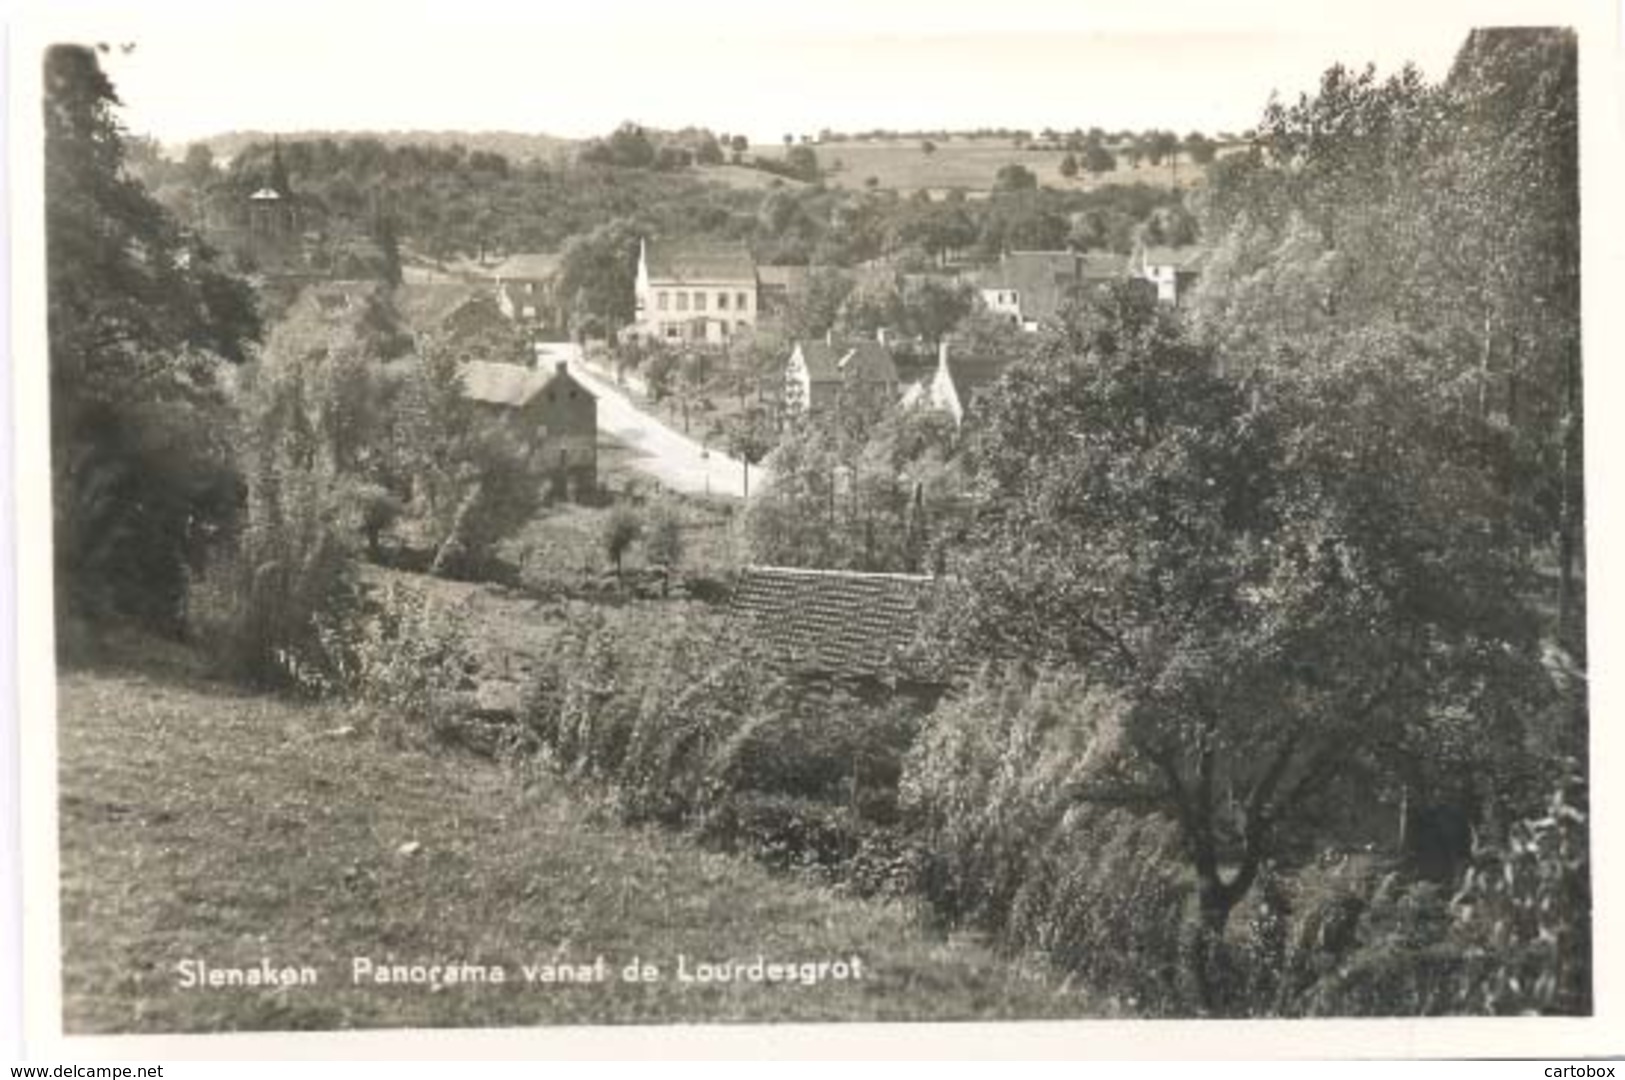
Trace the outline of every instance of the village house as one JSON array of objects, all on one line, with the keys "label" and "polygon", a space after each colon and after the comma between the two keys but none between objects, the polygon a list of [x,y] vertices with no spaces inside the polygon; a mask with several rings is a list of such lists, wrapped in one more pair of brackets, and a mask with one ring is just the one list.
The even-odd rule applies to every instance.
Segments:
[{"label": "village house", "polygon": [[594,396],[569,373],[567,362],[559,362],[551,372],[533,370],[519,365],[473,360],[461,366],[465,396],[490,417],[512,425],[530,449],[532,462],[541,467],[554,498],[588,498],[596,489],[597,402]]},{"label": "village house", "polygon": [[504,332],[510,333],[496,299],[488,292],[469,283],[404,283],[394,289],[393,302],[402,322],[421,346],[429,338],[455,343]]},{"label": "village house", "polygon": [[558,322],[554,298],[554,289],[560,265],[560,255],[547,253],[522,253],[511,255],[490,269],[489,274],[494,281],[498,307],[507,318],[522,325],[552,325]]},{"label": "village house", "polygon": [[744,245],[683,245],[643,242],[641,240],[635,285],[635,334],[646,339],[668,342],[699,342],[721,345],[736,332],[756,326],[759,309],[758,280],[754,262]]},{"label": "village house", "polygon": [[1026,331],[1035,332],[1043,322],[1058,316],[1067,301],[1080,296],[1089,288],[1127,276],[1127,265],[1121,257],[1110,253],[1080,253],[1068,251],[1016,251],[1004,254],[997,265],[974,276],[975,284],[984,303],[990,311]]},{"label": "village house", "polygon": [[973,411],[976,398],[999,380],[1012,362],[1005,358],[969,356],[955,350],[950,341],[946,340],[939,345],[938,363],[929,381],[906,396],[904,404],[913,405],[922,404],[946,412],[958,424],[963,425],[967,415]]},{"label": "village house", "polygon": [[1185,301],[1199,276],[1207,249],[1196,246],[1177,247],[1142,246],[1135,251],[1130,260],[1132,275],[1152,284],[1156,290],[1157,299],[1162,303],[1177,306]]},{"label": "village house", "polygon": [[825,413],[845,401],[858,403],[863,407],[888,405],[898,398],[899,377],[896,365],[888,349],[878,341],[864,340],[837,346],[830,334],[823,340],[797,342],[786,365],[784,383],[784,400],[786,410],[810,415]]},{"label": "village house", "polygon": [[936,579],[927,575],[752,566],[743,569],[730,604],[730,619],[736,628],[765,651],[765,661],[788,675],[870,684],[929,693],[940,692],[940,682],[921,647],[925,605]]}]

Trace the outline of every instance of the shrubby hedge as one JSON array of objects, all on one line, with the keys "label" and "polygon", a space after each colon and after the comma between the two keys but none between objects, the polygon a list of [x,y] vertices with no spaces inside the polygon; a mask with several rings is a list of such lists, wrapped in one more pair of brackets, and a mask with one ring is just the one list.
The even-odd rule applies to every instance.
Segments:
[{"label": "shrubby hedge", "polygon": [[[921,899],[946,924],[980,930],[1013,951],[1044,957],[1130,1010],[1149,1015],[1195,1015],[1203,1011],[1191,975],[1198,920],[1195,885],[1174,824],[1100,781],[1121,737],[1119,703],[1076,676],[990,667],[932,710],[908,697],[779,676],[715,614],[690,614],[675,632],[585,607],[569,624],[531,689],[521,720],[556,769],[607,789],[622,819],[688,829],[704,842],[858,893]],[[1520,1011],[1583,1012],[1589,1007],[1587,856],[1578,781],[1565,781],[1544,812],[1514,826],[1503,842],[1482,844],[1460,888],[1421,880],[1397,855],[1328,849],[1302,863],[1268,867],[1237,911],[1217,959],[1222,995],[1208,1010],[1236,1016],[1422,1015]]]},{"label": "shrubby hedge", "polygon": [[559,771],[607,785],[623,818],[692,828],[720,848],[748,852],[776,865],[833,865],[860,851],[868,834],[895,823],[902,757],[914,735],[918,714],[888,695],[862,696],[837,685],[796,683],[775,674],[751,642],[730,633],[723,616],[690,611],[676,630],[613,617],[589,607],[573,616],[538,671],[522,710],[523,722]]}]

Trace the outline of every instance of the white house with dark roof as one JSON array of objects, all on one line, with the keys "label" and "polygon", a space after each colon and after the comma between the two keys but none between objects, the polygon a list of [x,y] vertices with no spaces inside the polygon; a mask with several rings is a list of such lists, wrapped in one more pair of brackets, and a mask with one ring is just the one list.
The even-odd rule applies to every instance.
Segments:
[{"label": "white house with dark roof", "polygon": [[899,376],[895,362],[885,346],[872,339],[837,345],[831,335],[823,340],[797,341],[785,369],[785,404],[787,409],[805,414],[822,413],[836,406],[844,397],[867,404],[894,402],[898,398]]},{"label": "white house with dark roof", "polygon": [[1130,270],[1133,275],[1150,283],[1155,287],[1158,301],[1177,306],[1185,300],[1198,279],[1206,254],[1206,249],[1198,246],[1174,247],[1141,245],[1130,258]]},{"label": "white house with dark roof", "polygon": [[1081,295],[1084,289],[1127,276],[1128,266],[1122,257],[1108,253],[1080,253],[1069,251],[1015,251],[1004,253],[999,263],[976,276],[976,285],[985,306],[994,314],[1029,332],[1036,331],[1043,322],[1058,315],[1067,301]]},{"label": "white house with dark roof", "polygon": [[488,271],[495,282],[497,301],[502,313],[513,321],[525,324],[546,323],[552,320],[554,287],[561,261],[560,255],[548,253],[520,253],[511,255]]},{"label": "white house with dark roof", "polygon": [[963,424],[968,413],[972,411],[977,397],[1000,379],[1013,361],[998,357],[978,357],[955,352],[947,339],[939,345],[938,364],[924,392],[925,403],[949,414],[957,424]]},{"label": "white house with dark roof", "polygon": [[720,345],[736,332],[756,326],[759,309],[758,277],[754,261],[744,245],[685,245],[650,242],[641,240],[635,287],[635,333],[640,337],[670,342],[703,342]]}]

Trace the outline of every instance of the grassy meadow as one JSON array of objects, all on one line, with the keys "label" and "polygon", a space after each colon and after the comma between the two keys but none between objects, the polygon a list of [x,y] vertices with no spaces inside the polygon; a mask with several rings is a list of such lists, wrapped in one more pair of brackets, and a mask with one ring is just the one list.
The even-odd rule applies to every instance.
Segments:
[{"label": "grassy meadow", "polygon": [[[740,859],[705,852],[670,834],[626,829],[550,774],[375,737],[365,716],[243,693],[205,680],[180,661],[64,671],[59,683],[64,1021],[73,1034],[733,1021],[902,1020],[1084,1016],[1102,1007],[1043,971],[1000,959],[977,944],[929,933],[908,909],[840,898]],[[866,978],[813,985],[684,983],[673,977],[680,953],[690,965],[726,959],[808,962],[861,957]],[[469,963],[503,966],[508,981],[439,986],[351,984],[356,957],[382,965]],[[196,959],[218,968],[257,966],[262,960],[317,969],[315,986],[182,988],[177,964]],[[604,983],[526,983],[520,965],[589,965],[602,955],[611,975]],[[634,956],[663,970],[660,982],[623,983],[616,976]]]}]

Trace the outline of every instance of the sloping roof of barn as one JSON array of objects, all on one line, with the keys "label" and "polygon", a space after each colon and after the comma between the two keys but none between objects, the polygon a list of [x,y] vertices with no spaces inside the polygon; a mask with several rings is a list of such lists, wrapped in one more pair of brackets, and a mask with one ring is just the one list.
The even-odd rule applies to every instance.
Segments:
[{"label": "sloping roof of barn", "polygon": [[794,671],[852,677],[919,674],[923,669],[911,657],[923,626],[923,604],[934,581],[930,576],[754,566],[744,569],[730,611],[779,663]]}]

